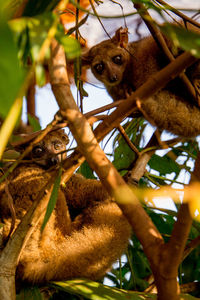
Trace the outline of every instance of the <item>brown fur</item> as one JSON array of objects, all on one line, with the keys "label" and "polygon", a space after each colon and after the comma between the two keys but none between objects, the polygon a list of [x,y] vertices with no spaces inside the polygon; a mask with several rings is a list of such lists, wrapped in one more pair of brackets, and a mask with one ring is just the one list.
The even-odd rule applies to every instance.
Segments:
[{"label": "brown fur", "polygon": [[[139,87],[150,77],[166,65],[167,61],[161,50],[158,47],[152,36],[150,36],[141,40],[127,44],[124,40],[124,31],[123,34],[123,43],[118,30],[113,38],[102,42],[96,45],[83,55],[83,65],[90,66],[93,73],[99,80],[103,82],[108,92],[114,100],[125,99],[130,92],[134,91]],[[200,109],[194,105],[181,81],[177,78],[171,82],[168,86],[157,93],[148,99],[142,102],[142,107],[149,119],[154,121],[158,128],[167,130],[175,134],[185,137],[192,137],[200,134]],[[187,70],[187,74],[192,81],[199,89],[200,79],[200,63],[199,61]],[[121,65],[114,63],[113,58],[120,55],[122,59]],[[103,70],[100,75],[96,69],[99,64],[103,64]],[[166,39],[167,43],[171,48],[171,42]]]},{"label": "brown fur", "polygon": [[[22,252],[18,265],[16,275],[18,282],[28,282],[32,284],[36,283],[40,284],[53,280],[62,280],[71,279],[77,277],[83,277],[95,280],[103,277],[110,268],[112,264],[123,252],[126,248],[130,234],[130,226],[116,203],[112,201],[99,181],[87,179],[76,173],[59,192],[56,206],[43,232],[41,234],[41,227],[44,215],[43,215]],[[16,210],[16,226],[30,207],[32,203],[37,197],[40,191],[46,184],[50,178],[50,174],[39,166],[32,164],[18,166],[9,177],[9,190],[13,198]],[[3,230],[4,237],[5,239],[9,231],[11,220],[7,197],[4,190],[5,183],[0,184],[0,215],[1,221],[5,224]]]},{"label": "brown fur", "polygon": [[[41,141],[34,146],[32,150],[25,158],[25,159],[29,159],[36,163],[37,164],[46,168],[48,168],[62,161],[62,159],[66,158],[66,146],[69,142],[69,138],[68,137],[65,133],[63,129],[59,129],[61,130],[52,131],[47,134]],[[16,150],[22,153],[27,146],[32,140],[28,140],[30,141],[23,143],[19,143],[19,145],[13,145],[15,149]],[[31,135],[23,135],[24,138],[28,138],[32,136],[33,135],[33,140],[34,138],[34,134]]]}]

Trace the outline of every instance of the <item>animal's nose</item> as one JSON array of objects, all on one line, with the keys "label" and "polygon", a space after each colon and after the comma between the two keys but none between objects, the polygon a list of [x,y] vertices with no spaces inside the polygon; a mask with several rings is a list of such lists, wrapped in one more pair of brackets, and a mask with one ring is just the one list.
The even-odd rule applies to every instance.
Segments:
[{"label": "animal's nose", "polygon": [[52,157],[48,160],[48,165],[51,166],[56,165],[59,161],[58,157],[57,156],[55,157],[56,156]]},{"label": "animal's nose", "polygon": [[110,82],[113,83],[117,81],[118,79],[117,75],[115,74],[116,75],[112,75],[110,78]]}]

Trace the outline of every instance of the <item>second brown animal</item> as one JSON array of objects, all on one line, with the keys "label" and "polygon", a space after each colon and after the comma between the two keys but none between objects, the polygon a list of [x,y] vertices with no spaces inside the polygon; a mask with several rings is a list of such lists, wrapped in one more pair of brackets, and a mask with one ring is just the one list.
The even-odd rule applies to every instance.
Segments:
[{"label": "second brown animal", "polygon": [[[74,174],[66,184],[59,192],[56,206],[43,232],[41,226],[43,222],[45,211],[41,217],[34,231],[30,237],[22,251],[17,268],[16,277],[18,282],[27,282],[31,284],[42,284],[53,280],[56,281],[83,277],[95,280],[102,278],[111,267],[113,262],[117,260],[126,249],[131,232],[130,225],[115,202],[109,196],[99,181],[90,179],[85,179],[82,175]],[[16,227],[50,179],[51,173],[43,168],[46,160],[46,168],[49,164],[49,158],[55,158],[59,153],[58,149],[64,150],[68,139],[62,131],[54,131],[47,136],[39,144],[35,146],[29,158],[34,158],[34,163],[27,164],[23,164],[17,167],[8,178],[8,187],[13,199],[16,211]],[[3,237],[5,241],[8,235],[12,221],[8,204],[8,196],[5,190],[5,182],[0,185],[0,221],[4,224],[3,231]],[[37,153],[39,157],[37,161]]]},{"label": "second brown animal", "polygon": [[[139,87],[154,74],[166,66],[168,62],[152,36],[149,36],[136,42],[128,43],[128,35],[126,31],[120,28],[112,39],[106,40],[94,46],[82,56],[83,65],[90,67],[95,77],[102,82],[103,82],[108,92],[114,101],[121,99],[125,99],[128,95]],[[181,80],[178,78],[172,81],[163,89],[158,92],[151,97],[142,101],[142,108],[148,118],[161,130],[165,129],[177,135],[184,137],[194,137],[200,134],[200,110],[196,105],[192,104],[192,100]],[[187,75],[193,84],[194,82],[200,93],[200,63],[199,61],[186,70]],[[168,46],[171,47],[173,43],[165,37]],[[192,30],[198,31],[195,27],[190,26]]]}]

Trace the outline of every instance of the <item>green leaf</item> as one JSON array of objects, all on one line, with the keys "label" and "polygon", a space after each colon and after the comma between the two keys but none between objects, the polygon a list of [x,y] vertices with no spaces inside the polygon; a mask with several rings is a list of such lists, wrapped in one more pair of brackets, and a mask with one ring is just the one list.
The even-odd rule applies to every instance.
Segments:
[{"label": "green leaf", "polygon": [[82,174],[85,178],[93,179],[97,179],[96,178],[93,173],[93,171],[90,167],[87,161],[84,161],[84,162],[80,167],[78,171],[78,173]]},{"label": "green leaf", "polygon": [[151,168],[159,172],[161,176],[162,175],[171,174],[172,172],[179,173],[180,171],[180,169],[176,162],[166,155],[162,157],[156,154],[154,154],[151,158],[148,164],[150,167]]},{"label": "green leaf", "polygon": [[[114,142],[115,149],[114,154],[114,158],[113,163],[115,167],[119,170],[126,170],[132,163],[135,159],[136,155],[135,153],[130,147],[121,135],[120,133],[115,139]],[[138,146],[138,141],[139,143],[138,136],[138,128],[140,128],[143,122],[143,120],[139,119],[134,119],[134,120],[124,125],[124,128],[131,142],[133,142],[135,146]],[[117,141],[117,148],[115,145]]]},{"label": "green leaf", "polygon": [[80,56],[81,50],[80,51],[80,46],[79,42],[75,39],[71,37],[67,36],[56,36],[57,40],[58,38],[59,43],[63,45],[66,55],[68,59],[72,59],[76,57]]},{"label": "green leaf", "polygon": [[34,132],[41,130],[41,127],[39,122],[38,119],[37,119],[29,114],[28,115],[28,119],[29,123],[31,126]]},{"label": "green leaf", "polygon": [[[55,18],[55,15],[51,13],[46,13],[33,18],[29,17],[27,17],[11,20],[9,23],[10,27],[15,35],[15,37],[20,45],[23,49],[24,50],[20,49],[20,51],[25,53],[28,49],[31,53],[32,59],[37,62],[40,49],[47,36],[48,32],[52,25]],[[49,54],[49,49],[46,50],[48,50],[45,54],[46,58]],[[24,55],[22,52],[20,55],[22,57],[27,55],[28,54]],[[26,36],[21,36],[24,35]]]},{"label": "green leaf", "polygon": [[[143,292],[126,291],[126,290],[111,287],[104,285],[100,283],[85,279],[74,279],[76,280],[71,280],[63,282],[52,282],[51,286],[73,294],[82,296],[88,299],[95,300],[146,300],[157,299],[157,295]],[[181,297],[182,300],[194,300],[198,298],[196,298],[192,296],[182,294]]]},{"label": "green leaf", "polygon": [[95,300],[147,300],[154,299],[156,300],[156,295],[149,294],[145,293],[128,291],[111,287],[109,287],[100,283],[85,279],[74,279],[76,280],[72,280],[63,282],[53,282],[53,286],[60,289],[68,292],[74,294],[82,296],[88,299]]},{"label": "green leaf", "polygon": [[16,98],[23,81],[25,73],[22,70],[19,65],[19,62],[17,56],[17,50],[13,38],[11,31],[6,23],[0,20],[0,34],[1,38],[0,47],[0,113],[1,117],[5,118],[15,99]]},{"label": "green leaf", "polygon": [[197,56],[195,57],[200,57],[200,34],[196,32],[190,31],[189,32],[186,28],[175,26],[177,25],[169,24],[165,24],[161,26],[160,25],[161,30],[172,39],[176,46],[177,46],[185,50],[186,51],[190,51],[192,55]]},{"label": "green leaf", "polygon": [[36,78],[36,84],[40,87],[44,86],[46,82],[45,71],[45,70],[42,64],[36,64],[35,70]]},{"label": "green leaf", "polygon": [[47,206],[47,208],[44,219],[43,223],[41,227],[41,231],[43,231],[53,211],[55,207],[58,195],[58,193],[60,185],[61,178],[62,172],[62,168],[60,168],[58,174],[58,175],[55,180],[53,188],[49,202]]},{"label": "green leaf", "polygon": [[16,296],[16,300],[42,300],[44,299],[40,292],[39,288],[37,287],[29,287],[27,288],[28,287],[21,289],[19,294],[17,295]]},{"label": "green leaf", "polygon": [[2,125],[0,129],[0,142],[1,140],[0,147],[0,160],[2,156],[10,137],[18,120],[21,113],[22,104],[23,100],[22,98],[16,98],[16,99],[10,109],[7,116]]}]

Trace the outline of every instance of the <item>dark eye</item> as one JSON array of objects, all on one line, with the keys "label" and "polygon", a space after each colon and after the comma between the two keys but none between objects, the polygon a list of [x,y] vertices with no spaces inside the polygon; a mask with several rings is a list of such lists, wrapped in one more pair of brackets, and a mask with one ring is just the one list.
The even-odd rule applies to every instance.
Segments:
[{"label": "dark eye", "polygon": [[120,65],[123,63],[122,58],[122,56],[121,55],[117,55],[112,58],[112,59],[115,64]]},{"label": "dark eye", "polygon": [[102,61],[101,63],[96,64],[94,67],[95,71],[99,74],[101,75],[102,74],[104,69],[104,65]]},{"label": "dark eye", "polygon": [[32,151],[33,157],[37,158],[35,157],[41,157],[43,155],[44,151],[44,150],[41,146],[37,146],[33,148]]},{"label": "dark eye", "polygon": [[62,148],[63,144],[60,142],[55,142],[54,145],[54,149],[56,150],[60,150]]}]

